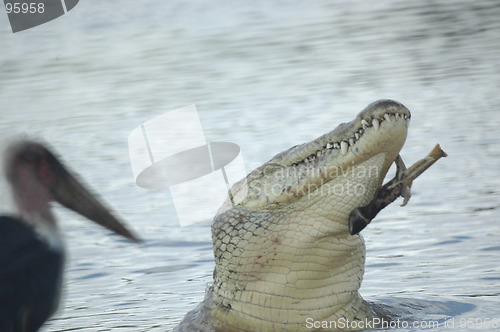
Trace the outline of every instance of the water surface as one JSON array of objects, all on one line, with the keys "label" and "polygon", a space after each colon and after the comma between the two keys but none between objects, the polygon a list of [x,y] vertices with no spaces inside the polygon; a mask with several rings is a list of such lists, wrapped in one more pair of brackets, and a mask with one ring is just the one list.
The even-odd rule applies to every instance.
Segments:
[{"label": "water surface", "polygon": [[[421,158],[438,142],[448,154],[415,182],[410,203],[404,209],[395,204],[383,211],[364,232],[367,248],[366,271],[361,293],[369,301],[393,307],[400,315],[418,320],[454,321],[456,327],[469,321],[468,330],[483,328],[493,319],[500,319],[500,225],[497,214],[500,208],[499,146],[500,108],[500,7],[496,1],[381,1],[368,5],[363,1],[319,1],[307,4],[299,1],[216,2],[115,0],[102,3],[82,1],[70,13],[48,24],[16,34],[10,33],[6,15],[0,15],[0,145],[23,132],[51,143],[68,164],[124,218],[146,241],[141,245],[133,245],[56,206],[71,257],[67,266],[65,302],[43,331],[167,331],[201,300],[214,268],[209,221],[180,229],[169,191],[147,191],[135,186],[128,159],[127,136],[139,124],[163,112],[196,103],[208,140],[234,142],[241,147],[248,171],[292,145],[308,141],[347,121],[375,99],[392,98],[404,103],[413,113],[409,133],[402,155],[408,165]],[[12,208],[4,179],[0,183],[0,209],[4,211]],[[444,324],[435,330],[446,330]]]}]

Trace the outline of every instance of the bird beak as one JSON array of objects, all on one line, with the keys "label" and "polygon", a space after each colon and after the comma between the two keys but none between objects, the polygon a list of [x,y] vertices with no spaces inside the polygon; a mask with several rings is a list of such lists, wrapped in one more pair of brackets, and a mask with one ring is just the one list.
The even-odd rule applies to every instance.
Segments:
[{"label": "bird beak", "polygon": [[100,203],[98,199],[87,190],[75,177],[71,175],[61,163],[52,155],[47,159],[48,165],[52,172],[53,176],[50,182],[53,182],[49,186],[52,195],[55,200],[64,206],[82,215],[100,225],[135,242],[140,242],[139,238],[137,237],[126,228]]}]

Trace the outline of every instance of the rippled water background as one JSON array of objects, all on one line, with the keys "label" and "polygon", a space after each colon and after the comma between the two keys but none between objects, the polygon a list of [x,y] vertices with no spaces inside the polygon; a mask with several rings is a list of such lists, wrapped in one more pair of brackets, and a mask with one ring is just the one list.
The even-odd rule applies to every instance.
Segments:
[{"label": "rippled water background", "polygon": [[[421,158],[438,142],[448,154],[415,182],[410,204],[402,209],[396,204],[384,210],[363,233],[368,247],[366,273],[361,292],[365,299],[395,307],[395,311],[408,312],[416,320],[453,318],[456,326],[469,319],[469,330],[485,328],[488,321],[500,318],[500,218],[500,138],[500,4],[496,1],[318,1],[307,3],[296,1],[218,2],[178,0],[166,1],[113,1],[99,2],[83,1],[69,13],[50,23],[12,35],[5,14],[0,15],[0,146],[22,132],[49,142],[63,157],[146,241],[141,245],[132,245],[56,206],[71,258],[67,266],[65,300],[60,310],[42,331],[166,331],[174,327],[188,310],[201,301],[213,269],[209,221],[180,229],[169,191],[148,191],[135,186],[128,158],[127,137],[137,125],[157,115],[190,104],[196,104],[208,139],[234,142],[241,146],[248,171],[290,146],[308,141],[350,119],[375,99],[392,98],[404,103],[413,113],[409,136],[401,154],[408,165]],[[11,208],[4,179],[0,183],[0,207],[3,212]]]}]

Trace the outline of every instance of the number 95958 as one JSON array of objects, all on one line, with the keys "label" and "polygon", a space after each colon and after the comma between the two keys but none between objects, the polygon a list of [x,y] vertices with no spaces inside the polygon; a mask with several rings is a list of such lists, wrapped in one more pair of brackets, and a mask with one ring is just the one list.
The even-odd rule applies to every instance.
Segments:
[{"label": "number 95958", "polygon": [[17,14],[21,13],[24,14],[30,13],[31,14],[40,13],[44,13],[45,9],[44,7],[44,3],[40,2],[41,3],[32,2],[34,3],[28,3],[24,2],[22,3],[16,2],[12,3],[9,2],[5,3],[5,8],[8,14],[12,13]]}]

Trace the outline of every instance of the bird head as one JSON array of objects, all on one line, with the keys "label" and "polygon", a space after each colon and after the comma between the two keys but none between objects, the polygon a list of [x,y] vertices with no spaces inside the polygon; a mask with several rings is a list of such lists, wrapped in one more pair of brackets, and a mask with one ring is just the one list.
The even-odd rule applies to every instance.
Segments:
[{"label": "bird head", "polygon": [[44,222],[56,224],[50,212],[49,201],[56,201],[62,205],[82,215],[100,225],[120,235],[137,242],[138,238],[120,223],[114,215],[79,181],[75,178],[49,149],[40,143],[26,140],[20,140],[12,143],[7,147],[4,159],[4,169],[5,175],[12,188],[14,199],[21,216],[37,213]]}]

